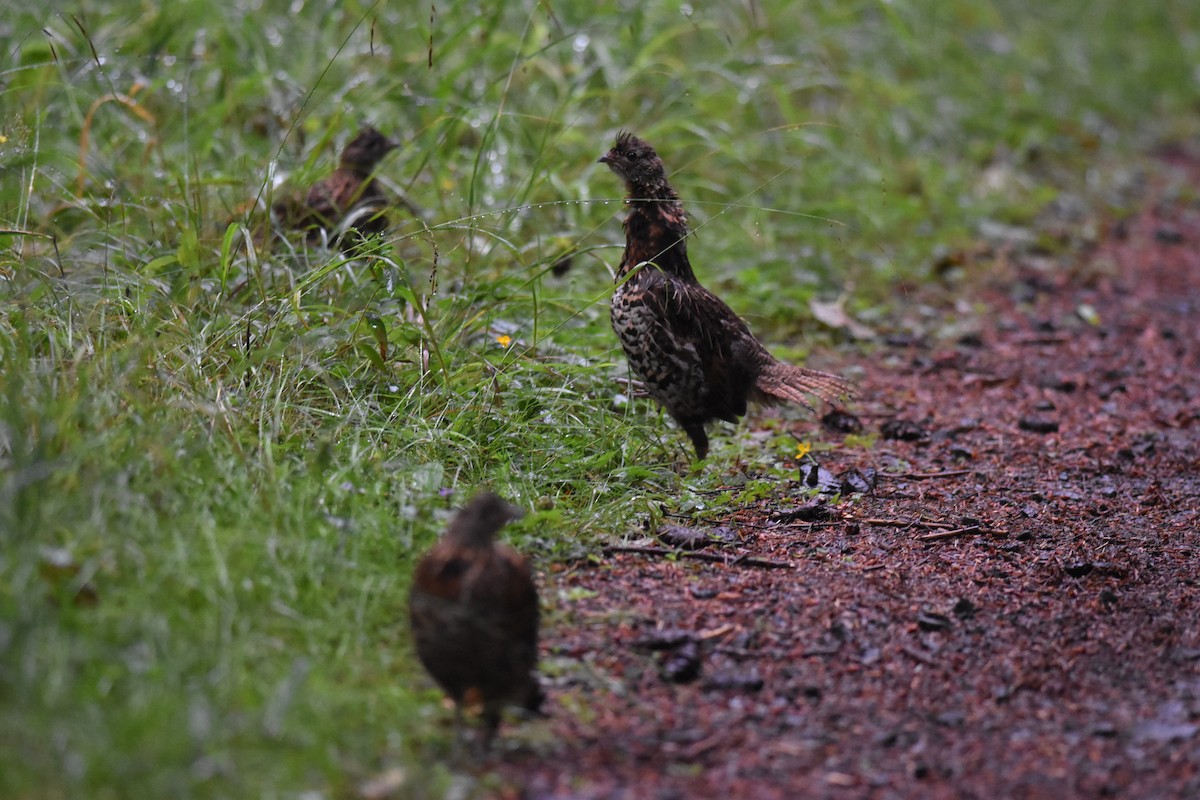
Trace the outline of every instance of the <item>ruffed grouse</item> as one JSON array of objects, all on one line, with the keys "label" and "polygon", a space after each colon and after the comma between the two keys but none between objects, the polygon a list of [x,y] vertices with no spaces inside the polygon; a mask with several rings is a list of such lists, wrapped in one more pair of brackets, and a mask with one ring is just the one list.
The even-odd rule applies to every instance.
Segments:
[{"label": "ruffed grouse", "polygon": [[[303,203],[281,201],[275,204],[274,211],[285,226],[307,231],[308,242],[319,242],[323,231],[331,237],[345,221],[347,230],[354,230],[363,235],[377,234],[387,230],[388,221],[385,211],[390,202],[373,177],[379,162],[399,145],[370,125],[363,127],[343,150],[336,171],[312,186]],[[347,247],[354,243],[354,237],[343,237]]]},{"label": "ruffed grouse", "polygon": [[419,563],[414,574],[410,597],[410,617],[418,658],[455,704],[456,730],[460,727],[463,706],[482,704],[485,748],[496,732],[504,705],[516,705],[538,713],[543,697],[535,672],[538,655],[539,606],[537,593],[527,561],[508,545],[494,542],[497,532],[510,520],[520,516],[520,511],[491,492],[479,493],[454,516],[446,533]]},{"label": "ruffed grouse", "polygon": [[752,335],[745,322],[719,298],[699,283],[689,262],[687,250],[688,224],[680,198],[668,181],[662,160],[649,144],[625,130],[619,134],[613,147],[599,159],[625,182],[629,212],[625,220],[626,246],[617,271],[610,318],[634,374],[643,382],[650,396],[663,406],[689,436],[699,459],[705,458],[709,447],[704,425],[715,418],[735,423],[747,410],[747,402],[809,404],[807,394],[829,401],[854,393],[851,384],[838,376],[780,362]]}]

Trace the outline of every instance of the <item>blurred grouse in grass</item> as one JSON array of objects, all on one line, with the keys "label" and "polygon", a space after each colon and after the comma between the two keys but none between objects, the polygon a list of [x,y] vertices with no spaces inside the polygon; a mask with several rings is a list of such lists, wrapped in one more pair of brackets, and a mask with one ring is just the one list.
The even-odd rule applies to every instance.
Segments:
[{"label": "blurred grouse in grass", "polygon": [[460,727],[462,707],[482,705],[485,748],[498,728],[503,707],[513,704],[538,713],[543,698],[536,674],[539,616],[538,596],[527,561],[509,546],[494,541],[497,533],[508,521],[520,516],[520,511],[488,491],[476,496],[454,516],[446,533],[416,567],[410,597],[410,617],[418,658],[455,704],[456,729]]},{"label": "blurred grouse in grass", "polygon": [[[378,234],[386,230],[388,222],[385,210],[390,201],[372,177],[380,161],[399,145],[372,127],[365,125],[343,150],[337,168],[331,175],[312,186],[303,203],[280,201],[274,205],[275,213],[286,226],[307,231],[308,242],[320,242],[323,230],[332,239],[343,225],[347,231],[353,230],[362,235]],[[355,243],[358,238],[344,235],[342,240],[347,247]]]},{"label": "blurred grouse in grass", "polygon": [[624,223],[626,245],[616,276],[616,286],[611,303],[611,321],[635,375],[689,436],[700,460],[709,452],[705,424],[715,418],[735,423],[747,410],[747,402],[808,404],[808,394],[832,402],[840,396],[853,394],[853,385],[838,376],[783,363],[772,356],[728,305],[697,282],[687,255],[688,226],[684,210],[666,175],[663,163],[651,145],[628,132],[620,132],[613,147],[600,160],[625,182],[629,212]]}]

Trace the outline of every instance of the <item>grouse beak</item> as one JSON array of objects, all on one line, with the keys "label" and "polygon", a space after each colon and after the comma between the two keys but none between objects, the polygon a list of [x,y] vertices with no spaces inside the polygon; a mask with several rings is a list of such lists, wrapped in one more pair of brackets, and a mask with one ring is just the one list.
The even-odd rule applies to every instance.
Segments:
[{"label": "grouse beak", "polygon": [[611,158],[610,160],[609,154],[605,154],[598,159],[598,163],[602,163],[607,164],[611,163]]}]

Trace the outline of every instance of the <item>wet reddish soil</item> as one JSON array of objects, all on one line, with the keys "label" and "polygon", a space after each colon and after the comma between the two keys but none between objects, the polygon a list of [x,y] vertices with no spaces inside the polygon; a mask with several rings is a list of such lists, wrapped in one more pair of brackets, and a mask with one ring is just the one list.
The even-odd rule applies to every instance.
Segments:
[{"label": "wet reddish soil", "polygon": [[[723,525],[696,557],[664,558],[673,545],[632,539],[647,552],[608,551],[591,562],[558,566],[542,576],[542,594],[557,606],[542,637],[551,717],[526,733],[512,726],[491,762],[508,796],[535,798],[1200,798],[1200,204],[1170,190],[1185,171],[1200,188],[1198,163],[1178,150],[1161,158],[1177,174],[1153,181],[1140,213],[1104,221],[1094,242],[1053,255],[991,247],[966,259],[965,279],[911,301],[978,323],[950,338],[904,333],[860,359],[862,399],[852,406],[868,434],[886,426],[890,436],[819,453],[821,466],[837,475],[878,470],[873,492],[814,508],[804,486],[811,464],[760,501],[736,503],[706,520],[671,519],[700,529]],[[844,438],[795,416],[803,435],[835,442]]]}]

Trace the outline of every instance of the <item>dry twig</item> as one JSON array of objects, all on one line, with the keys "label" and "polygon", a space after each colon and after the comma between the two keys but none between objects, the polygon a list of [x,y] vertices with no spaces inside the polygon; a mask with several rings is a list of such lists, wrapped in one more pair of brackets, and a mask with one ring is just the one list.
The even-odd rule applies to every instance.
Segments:
[{"label": "dry twig", "polygon": [[917,538],[922,541],[933,541],[951,538],[963,535],[981,533],[998,533],[1000,532],[983,529],[980,525],[972,525],[953,529],[945,530],[920,536]]},{"label": "dry twig", "polygon": [[919,480],[958,476],[970,474],[976,470],[970,469],[959,469],[957,470],[944,470],[936,472],[914,473],[903,473],[895,475],[886,475],[891,479],[914,479]]},{"label": "dry twig", "polygon": [[906,528],[921,528],[938,530],[943,532],[919,537],[923,540],[931,540],[961,535],[968,533],[977,533],[985,535],[1008,536],[1008,531],[1004,529],[992,528],[977,524],[968,526],[952,523],[918,519],[911,520],[884,518],[862,518],[858,519],[848,518],[846,522],[857,523],[863,525],[873,525]]},{"label": "dry twig", "polygon": [[796,567],[791,562],[779,561],[743,555],[731,557],[713,553],[707,553],[692,551],[683,551],[665,548],[641,546],[612,545],[604,548],[603,552],[607,555],[614,553],[628,553],[702,561],[712,563],[720,563],[732,566],[743,566],[776,569],[793,569]]}]

